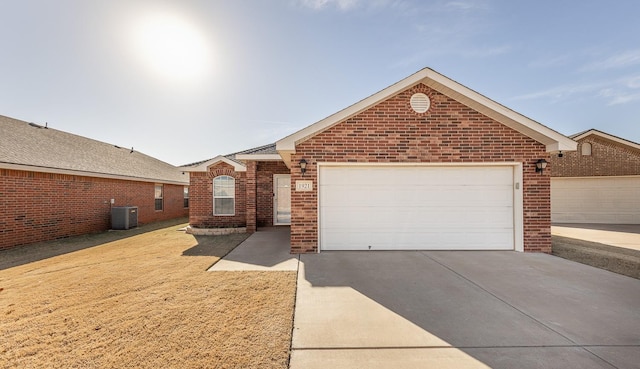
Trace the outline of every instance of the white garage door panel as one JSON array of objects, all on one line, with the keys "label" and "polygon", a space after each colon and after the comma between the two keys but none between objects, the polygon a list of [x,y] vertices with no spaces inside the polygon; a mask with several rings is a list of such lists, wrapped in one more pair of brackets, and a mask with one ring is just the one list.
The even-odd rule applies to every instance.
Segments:
[{"label": "white garage door panel", "polygon": [[[505,186],[435,186],[417,185],[413,186],[403,185],[391,185],[386,188],[374,187],[369,185],[353,186],[331,186],[331,191],[324,191],[325,195],[321,199],[321,206],[340,206],[346,202],[351,206],[384,206],[403,207],[420,206],[417,204],[427,204],[431,206],[456,206],[451,204],[451,199],[457,199],[461,202],[464,201],[467,207],[484,207],[489,203],[495,206],[511,206],[512,202],[511,185]],[[372,198],[377,199],[372,204]],[[412,196],[406,196],[409,192]]]},{"label": "white garage door panel", "polygon": [[620,224],[640,224],[640,177],[593,177],[589,178],[551,178],[551,199],[552,221],[558,223],[597,223]]},{"label": "white garage door panel", "polygon": [[[512,231],[488,229],[484,232],[477,233],[469,232],[461,233],[457,231],[448,231],[441,229],[428,232],[422,230],[401,229],[388,232],[334,232],[325,234],[327,244],[332,246],[328,248],[323,246],[323,250],[426,250],[496,250],[496,244],[513,244],[513,235]],[[512,250],[513,246],[503,249]]]},{"label": "white garage door panel", "polygon": [[513,168],[509,166],[495,167],[320,167],[320,232],[321,250],[341,250],[392,249],[401,250],[422,249],[441,250],[514,249]]},{"label": "white garage door panel", "polygon": [[[409,181],[418,184],[431,184],[444,186],[453,185],[467,185],[471,184],[478,185],[484,183],[492,185],[497,184],[510,185],[513,180],[512,167],[467,167],[463,168],[458,167],[361,167],[325,167],[322,176],[322,184],[341,185],[369,185],[373,183],[400,184],[405,184]],[[358,174],[353,174],[355,169]]]},{"label": "white garage door panel", "polygon": [[342,229],[364,228],[369,227],[398,229],[415,228],[429,228],[430,224],[425,224],[425,219],[420,214],[431,212],[438,213],[438,227],[452,228],[459,229],[461,224],[489,227],[490,226],[511,229],[513,221],[513,217],[510,213],[511,208],[507,207],[503,209],[494,207],[480,208],[468,208],[463,212],[454,208],[416,207],[409,209],[400,209],[396,207],[368,207],[366,216],[361,216],[362,208],[353,212],[353,208],[346,207],[324,208],[325,212],[333,215],[323,219],[323,228]]}]

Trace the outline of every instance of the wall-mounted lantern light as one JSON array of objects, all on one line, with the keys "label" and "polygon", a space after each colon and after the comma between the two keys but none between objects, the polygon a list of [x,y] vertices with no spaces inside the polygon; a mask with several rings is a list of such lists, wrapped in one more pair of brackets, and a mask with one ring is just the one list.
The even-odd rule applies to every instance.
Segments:
[{"label": "wall-mounted lantern light", "polygon": [[303,177],[306,171],[307,163],[308,162],[304,159],[301,159],[299,162],[300,168],[302,175]]},{"label": "wall-mounted lantern light", "polygon": [[547,161],[544,159],[539,159],[536,163],[536,172],[540,172],[541,176],[543,172],[547,165]]}]

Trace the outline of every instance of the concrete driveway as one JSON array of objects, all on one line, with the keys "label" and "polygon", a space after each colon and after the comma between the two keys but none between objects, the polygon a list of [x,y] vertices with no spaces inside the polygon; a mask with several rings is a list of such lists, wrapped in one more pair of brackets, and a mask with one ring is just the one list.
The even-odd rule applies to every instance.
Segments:
[{"label": "concrete driveway", "polygon": [[640,224],[562,224],[558,223],[553,225],[551,228],[552,235],[598,243],[607,245],[635,250],[640,250]]},{"label": "concrete driveway", "polygon": [[640,280],[634,279],[548,255],[507,252],[378,252],[328,252],[300,257],[290,368],[487,368],[640,368]]}]

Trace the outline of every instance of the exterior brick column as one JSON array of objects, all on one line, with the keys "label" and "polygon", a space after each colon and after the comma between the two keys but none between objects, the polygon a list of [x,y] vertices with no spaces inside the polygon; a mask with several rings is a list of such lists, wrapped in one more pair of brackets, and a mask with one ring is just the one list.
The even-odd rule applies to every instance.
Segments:
[{"label": "exterior brick column", "polygon": [[247,161],[246,180],[246,225],[247,233],[252,233],[256,232],[257,227],[256,226],[257,210],[256,212],[256,196],[257,180],[256,182],[257,174],[257,162],[253,161]]}]

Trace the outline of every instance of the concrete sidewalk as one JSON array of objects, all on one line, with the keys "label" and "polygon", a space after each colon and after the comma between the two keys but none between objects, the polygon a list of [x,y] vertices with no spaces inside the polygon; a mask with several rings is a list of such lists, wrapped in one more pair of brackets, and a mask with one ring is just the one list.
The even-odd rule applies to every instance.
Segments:
[{"label": "concrete sidewalk", "polygon": [[328,252],[301,256],[290,368],[474,368],[640,368],[640,281],[544,254],[527,254],[511,252]]},{"label": "concrete sidewalk", "polygon": [[554,224],[551,228],[552,235],[598,243],[613,246],[632,249],[640,251],[640,225],[620,225],[598,224]]},{"label": "concrete sidewalk", "polygon": [[223,258],[211,267],[208,271],[298,271],[298,266],[299,256],[290,254],[290,231],[289,227],[269,227],[264,228],[253,234]]}]

